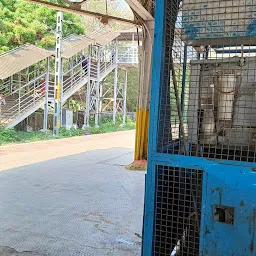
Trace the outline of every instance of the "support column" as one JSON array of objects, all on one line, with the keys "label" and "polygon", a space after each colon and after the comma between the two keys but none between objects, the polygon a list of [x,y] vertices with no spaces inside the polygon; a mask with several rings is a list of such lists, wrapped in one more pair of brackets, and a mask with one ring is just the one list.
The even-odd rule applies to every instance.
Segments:
[{"label": "support column", "polygon": [[90,98],[91,94],[91,83],[90,79],[91,69],[91,49],[89,49],[89,53],[88,66],[88,81],[87,85],[86,102],[86,111],[85,120],[84,122],[86,127],[89,127],[90,126],[89,122],[90,114],[90,104],[91,96]]},{"label": "support column", "polygon": [[102,108],[103,98],[102,100],[103,92],[103,82],[102,80],[99,84],[99,110],[100,114],[102,112]]},{"label": "support column", "polygon": [[135,150],[135,154],[134,156],[135,160],[147,159],[148,132],[149,124],[149,103],[150,99],[151,79],[152,54],[153,41],[154,37],[154,21],[146,21],[143,29],[144,34],[142,50],[140,52],[139,68],[140,74],[139,84],[138,99],[138,104],[136,114],[136,133]]},{"label": "support column", "polygon": [[99,47],[98,51],[97,60],[97,73],[96,90],[96,100],[95,113],[96,111],[95,116],[95,126],[98,127],[99,125],[99,102],[100,98],[99,100],[100,95],[99,94],[100,79],[100,75],[101,61],[100,63],[101,59],[101,50],[103,50]]},{"label": "support column", "polygon": [[50,62],[49,57],[47,58],[46,71],[45,88],[45,99],[44,112],[44,116],[43,129],[45,132],[48,128],[48,99],[49,83],[49,78],[50,66]]},{"label": "support column", "polygon": [[126,122],[126,109],[127,93],[127,89],[128,73],[126,68],[125,71],[125,79],[123,91],[123,124],[127,123]]},{"label": "support column", "polygon": [[57,15],[56,39],[56,47],[55,68],[55,81],[54,92],[55,96],[54,107],[54,115],[53,128],[53,132],[54,136],[58,136],[59,134],[59,129],[61,125],[62,108],[62,104],[61,100],[62,96],[62,61],[61,57],[62,43],[62,12],[58,12]]},{"label": "support column", "polygon": [[117,40],[115,43],[115,50],[114,48],[115,54],[115,62],[114,79],[114,93],[113,110],[113,122],[115,125],[116,119],[116,115],[117,107],[116,102],[117,104],[117,91],[118,75],[118,55],[117,44]]}]

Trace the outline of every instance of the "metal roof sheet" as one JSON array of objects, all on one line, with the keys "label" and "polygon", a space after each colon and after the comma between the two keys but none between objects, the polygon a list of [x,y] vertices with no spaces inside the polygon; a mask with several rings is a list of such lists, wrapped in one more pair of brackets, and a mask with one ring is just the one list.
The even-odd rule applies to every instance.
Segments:
[{"label": "metal roof sheet", "polygon": [[101,45],[105,45],[109,43],[118,37],[120,34],[119,32],[113,31],[109,28],[104,28],[100,30],[95,32],[88,36],[94,40],[94,43]]},{"label": "metal roof sheet", "polygon": [[63,39],[62,47],[63,49],[62,53],[62,57],[67,58],[67,59],[73,56],[79,52],[83,50],[93,43],[93,40],[90,38],[86,36],[82,35],[75,35],[73,34]]},{"label": "metal roof sheet", "polygon": [[[87,36],[83,35],[76,35],[74,34],[67,37],[63,39],[62,47],[63,49],[62,53],[62,57],[67,59],[73,56],[79,52],[83,50],[90,45],[96,43],[94,44],[104,45],[108,44],[120,35],[120,33],[118,32],[111,31],[111,29],[105,28],[103,28]],[[53,50],[53,55],[55,50]]]},{"label": "metal roof sheet", "polygon": [[30,66],[43,60],[52,55],[52,53],[51,52],[41,48],[34,46],[35,45],[26,44],[26,45],[0,55],[0,79],[5,79],[17,73]]},{"label": "metal roof sheet", "polygon": [[139,40],[142,40],[142,29],[138,29],[138,34],[136,29],[131,29],[129,30],[120,30],[119,32],[120,34],[117,39],[119,40],[117,41],[132,41],[134,39],[136,42],[139,38]]}]

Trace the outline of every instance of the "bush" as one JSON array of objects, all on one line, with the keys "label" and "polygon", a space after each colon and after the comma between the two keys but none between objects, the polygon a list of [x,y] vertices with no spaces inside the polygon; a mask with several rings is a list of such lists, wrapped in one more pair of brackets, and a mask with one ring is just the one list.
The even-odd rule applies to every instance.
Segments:
[{"label": "bush", "polygon": [[59,131],[59,136],[55,137],[51,134],[38,131],[30,132],[17,131],[14,129],[5,129],[2,127],[0,127],[0,145],[18,142],[22,143],[26,142],[35,141],[55,139],[65,138],[77,136],[82,136],[88,134],[94,134],[107,133],[119,131],[130,130],[135,129],[135,122],[128,117],[127,117],[125,126],[122,123],[122,117],[117,115],[116,123],[113,125],[112,118],[105,118],[102,121],[100,126],[98,127],[93,126],[84,130],[85,129],[77,129],[74,127],[69,128],[71,129],[66,129],[66,127],[61,127]]},{"label": "bush", "polygon": [[66,129],[66,127],[61,127],[59,131],[59,137],[62,138],[69,137],[80,136],[84,134],[84,130],[82,129],[77,129],[74,127],[69,128],[71,129]]},{"label": "bush", "polygon": [[12,142],[19,141],[19,137],[17,135],[15,130],[13,129],[5,129],[2,127],[0,127],[0,144],[3,144],[7,142],[9,143]]}]

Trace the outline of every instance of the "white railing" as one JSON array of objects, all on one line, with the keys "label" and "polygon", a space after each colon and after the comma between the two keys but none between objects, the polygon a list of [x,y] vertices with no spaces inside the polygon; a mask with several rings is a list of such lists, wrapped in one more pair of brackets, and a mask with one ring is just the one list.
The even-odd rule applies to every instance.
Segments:
[{"label": "white railing", "polygon": [[88,77],[89,62],[89,58],[88,57],[84,59],[82,59],[75,65],[73,67],[63,74],[63,96],[65,96],[65,94],[69,92],[79,85],[80,85],[82,81],[83,81],[86,83],[87,81],[84,81],[85,80],[84,79]]},{"label": "white railing", "polygon": [[[49,81],[48,88],[46,88],[46,82],[42,83],[42,80],[46,81],[47,77],[45,72],[34,79],[26,83],[12,79],[10,80],[5,80],[1,86],[6,88],[11,86],[12,90],[9,90],[8,94],[5,95],[6,105],[1,105],[0,114],[0,124],[7,124],[16,118],[20,118],[25,112],[40,106],[42,105],[45,99],[45,94],[48,90],[48,100],[50,101],[54,100],[55,95],[54,74],[49,73]],[[90,75],[91,79],[102,79],[111,72],[117,63],[116,62],[118,59],[118,63],[131,64],[138,64],[138,50],[137,46],[131,45],[124,45],[118,47],[118,56],[116,56],[117,53],[115,47],[108,50],[104,50],[104,55],[97,60],[91,58],[91,62],[89,64],[89,58],[82,59],[66,72],[63,75],[63,87],[62,96],[65,98],[69,96],[81,87],[81,85],[86,84],[88,80],[88,72]]]},{"label": "white railing", "polygon": [[101,80],[106,75],[113,70],[113,68],[116,64],[116,51],[114,47],[113,48],[106,51],[105,49],[104,54],[105,55],[101,56],[98,60],[96,58],[92,58],[91,60],[90,69],[90,75],[92,79],[99,79]]},{"label": "white railing", "polygon": [[[5,105],[1,104],[0,123],[3,124],[8,124],[8,122],[16,118],[27,111],[29,108],[34,107],[38,104],[41,104],[45,95],[46,89],[46,82],[45,84],[46,77],[46,73],[44,73],[34,79],[23,85],[22,85],[17,89],[5,95],[5,99],[6,103]],[[40,80],[44,80],[44,82],[40,84]]]},{"label": "white railing", "polygon": [[99,69],[100,75],[100,76],[108,74],[113,68],[116,63],[116,50],[117,49],[113,48],[109,50],[104,52],[104,56],[103,56],[99,59],[100,67],[100,71]]},{"label": "white railing", "polygon": [[139,60],[138,55],[138,46],[134,45],[119,45],[118,50],[118,63],[121,64],[138,64]]}]

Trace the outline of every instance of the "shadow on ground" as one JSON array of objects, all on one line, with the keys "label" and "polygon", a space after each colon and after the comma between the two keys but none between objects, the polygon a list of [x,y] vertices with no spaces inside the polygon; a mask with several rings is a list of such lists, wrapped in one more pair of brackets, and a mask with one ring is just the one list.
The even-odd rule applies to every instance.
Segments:
[{"label": "shadow on ground", "polygon": [[[105,256],[109,255],[122,256],[133,256],[140,255],[144,189],[144,172],[128,171],[124,167],[133,161],[133,150],[125,148],[110,148],[106,150],[96,150],[8,170],[0,173],[0,246],[7,246],[24,253],[19,254],[15,251],[11,254],[0,254],[6,256],[20,255],[25,256],[44,255],[57,256],[86,255]],[[28,251],[26,255],[24,251]]]}]

